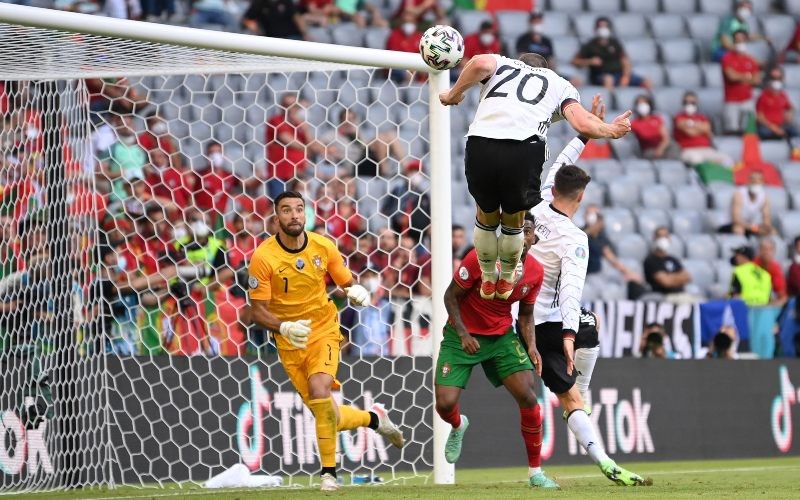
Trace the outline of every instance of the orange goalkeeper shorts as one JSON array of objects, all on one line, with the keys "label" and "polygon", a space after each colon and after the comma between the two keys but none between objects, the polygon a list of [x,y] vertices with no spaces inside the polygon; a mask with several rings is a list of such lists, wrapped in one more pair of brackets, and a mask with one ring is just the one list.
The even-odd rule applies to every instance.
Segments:
[{"label": "orange goalkeeper shorts", "polygon": [[308,380],[311,375],[318,373],[330,374],[334,379],[332,389],[337,391],[340,387],[340,383],[336,378],[339,363],[341,336],[337,331],[335,334],[326,335],[307,345],[306,349],[278,350],[279,357],[288,376],[294,386],[305,402],[309,402],[309,387]]}]

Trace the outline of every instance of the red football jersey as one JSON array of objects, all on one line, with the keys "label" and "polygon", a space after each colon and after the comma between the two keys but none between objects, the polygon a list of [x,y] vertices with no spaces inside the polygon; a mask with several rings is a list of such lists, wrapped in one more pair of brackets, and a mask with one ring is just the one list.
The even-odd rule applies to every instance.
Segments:
[{"label": "red football jersey", "polygon": [[511,311],[513,302],[520,302],[534,305],[543,281],[543,267],[531,254],[527,255],[524,262],[522,276],[518,277],[511,295],[507,300],[496,299],[488,300],[481,298],[479,291],[481,280],[481,271],[474,248],[467,254],[454,274],[454,279],[458,285],[469,291],[465,299],[461,302],[460,307],[461,316],[465,326],[470,333],[480,335],[503,335],[512,324],[513,319]]}]

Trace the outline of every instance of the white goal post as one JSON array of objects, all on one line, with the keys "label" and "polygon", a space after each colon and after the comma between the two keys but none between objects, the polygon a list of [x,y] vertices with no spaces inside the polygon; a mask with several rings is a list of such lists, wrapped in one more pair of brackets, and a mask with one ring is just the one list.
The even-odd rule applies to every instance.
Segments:
[{"label": "white goal post", "polygon": [[[41,106],[55,106],[42,110],[47,132],[43,163],[52,184],[65,170],[62,150],[55,152],[48,140],[60,146],[68,134],[63,127],[86,127],[76,135],[89,134],[89,104],[85,79],[178,77],[178,83],[188,89],[191,76],[236,75],[245,86],[250,74],[340,72],[367,70],[374,96],[379,89],[373,81],[376,70],[393,69],[427,74],[427,94],[413,104],[427,103],[428,128],[417,133],[428,145],[412,154],[415,159],[424,160],[429,171],[431,302],[429,348],[434,361],[447,317],[442,298],[452,276],[451,243],[451,133],[449,108],[439,105],[438,94],[449,87],[449,73],[432,71],[417,54],[280,39],[116,19],[0,3],[0,82],[25,82],[24,96],[37,95]],[[110,367],[115,356],[57,343],[74,338],[71,322],[63,320],[57,330],[45,332],[56,340],[46,363],[52,371],[73,363],[61,377],[96,377],[96,382],[68,388],[66,397],[54,383],[55,400],[67,398],[69,404],[55,404],[56,413],[43,435],[24,430],[13,408],[1,408],[0,428],[7,437],[0,450],[3,479],[0,492],[129,484],[125,471],[120,472],[120,453],[136,454],[117,436],[127,431],[138,437],[136,415],[130,415],[131,429],[122,432],[107,407],[125,384],[114,378]],[[435,484],[453,484],[455,468],[444,460],[444,444],[450,428],[436,416],[433,406],[433,363],[429,362],[421,375],[428,400],[420,410],[433,439],[417,443],[420,455],[405,464],[416,475],[432,470]],[[197,369],[212,365],[205,357],[170,357],[164,369],[153,373],[162,378],[174,375],[181,384]],[[192,456],[195,451],[217,471],[234,450],[216,449],[213,439],[206,444],[193,444],[192,450],[177,449],[176,456]],[[51,207],[48,232],[68,239],[94,236],[99,227],[54,226],[60,214]],[[362,387],[383,386],[380,377],[390,378],[392,373],[373,373],[381,360],[359,358],[354,364],[362,363],[375,380],[361,380]],[[186,479],[188,464],[171,463],[167,474],[153,474],[135,484],[163,483],[171,480],[173,470]],[[65,408],[78,412],[91,410],[97,429],[81,429],[87,422],[70,415],[71,424],[58,423]],[[73,303],[75,316],[81,316],[78,294],[66,277],[60,288],[65,304]],[[51,190],[45,203],[53,204],[60,195],[61,216],[66,217],[67,187]],[[170,400],[158,410],[167,413],[182,403],[198,404],[188,388],[188,399]],[[63,272],[95,272],[89,264],[79,263],[53,267]],[[277,98],[279,90],[268,79],[260,78],[263,86],[255,90]],[[231,408],[231,415],[218,415],[196,406],[197,418],[216,417],[234,419],[237,408]],[[251,422],[263,411],[254,399],[247,410]],[[391,478],[402,478],[404,467],[391,467]],[[248,394],[212,394],[219,399],[230,396],[252,397]],[[200,377],[196,392],[202,393],[206,377]],[[366,470],[381,472],[381,465],[372,463]],[[80,470],[61,470],[75,464],[84,464]],[[243,391],[252,389],[245,380],[239,380]],[[188,433],[191,429],[170,429],[169,433]],[[410,360],[412,375],[418,375],[414,359]],[[155,392],[151,400],[141,401],[143,406],[159,399]],[[310,473],[309,466],[289,475]],[[95,179],[82,178],[79,182],[93,185]],[[304,76],[300,81],[305,86],[313,76]],[[187,477],[195,484],[207,478]],[[229,446],[234,449],[236,439],[230,435]],[[206,99],[202,91],[186,90]],[[90,389],[91,395],[70,393]],[[237,365],[238,374],[251,368]],[[142,437],[141,448],[152,443]],[[401,380],[402,392],[411,390]],[[285,90],[293,91],[290,77]],[[33,436],[45,442],[29,443]],[[74,160],[85,160],[81,151]],[[253,399],[260,388],[252,387]],[[231,370],[238,361],[228,361]],[[223,386],[218,379],[211,386]],[[257,447],[250,440],[244,446]],[[141,379],[148,377],[142,367]],[[225,108],[213,111],[224,115]],[[356,465],[347,472],[358,472]]]}]

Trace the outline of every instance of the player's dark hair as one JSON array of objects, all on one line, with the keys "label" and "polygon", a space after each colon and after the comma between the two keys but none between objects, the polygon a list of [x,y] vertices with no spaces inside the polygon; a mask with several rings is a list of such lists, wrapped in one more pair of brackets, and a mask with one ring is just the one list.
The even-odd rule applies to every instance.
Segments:
[{"label": "player's dark hair", "polygon": [[533,214],[532,214],[528,211],[526,211],[524,216],[524,220],[532,222],[534,225],[535,227],[535,218]]},{"label": "player's dark hair", "polygon": [[610,29],[613,25],[610,18],[605,16],[601,16],[596,18],[595,23],[595,27],[598,27],[601,22],[604,22],[609,25]]},{"label": "player's dark hair", "polygon": [[743,34],[749,38],[749,32],[743,29],[737,29],[739,30],[734,31],[732,35],[732,38],[735,38],[737,34]]},{"label": "player's dark hair", "polygon": [[646,344],[652,348],[654,346],[664,346],[664,341],[663,336],[658,332],[653,332],[647,335]]},{"label": "player's dark hair", "polygon": [[280,202],[285,199],[289,199],[291,198],[303,200],[303,196],[299,192],[293,191],[285,191],[278,195],[275,199],[273,203],[276,211],[278,210]]},{"label": "player's dark hair", "polygon": [[723,352],[728,350],[732,345],[733,341],[730,336],[720,330],[714,337],[712,342],[715,352]]},{"label": "player's dark hair", "polygon": [[564,197],[573,199],[578,197],[584,190],[592,178],[582,169],[574,165],[563,165],[555,175],[554,188],[557,194]]},{"label": "player's dark hair", "polygon": [[462,225],[458,224],[454,224],[452,225],[452,229],[453,231],[460,230],[464,231],[464,227]]},{"label": "player's dark hair", "polygon": [[531,67],[536,68],[548,68],[547,60],[539,54],[533,53],[525,53],[519,56],[519,60]]}]

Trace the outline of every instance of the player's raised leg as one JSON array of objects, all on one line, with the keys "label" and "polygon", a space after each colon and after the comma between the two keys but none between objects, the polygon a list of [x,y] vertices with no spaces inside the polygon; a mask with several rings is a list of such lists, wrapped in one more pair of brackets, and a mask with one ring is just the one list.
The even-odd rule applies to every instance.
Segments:
[{"label": "player's raised leg", "polygon": [[523,211],[511,213],[503,213],[501,217],[501,231],[498,241],[498,256],[500,269],[499,278],[496,284],[496,293],[495,298],[507,300],[513,291],[514,273],[519,263],[523,250],[523,222],[526,211]]},{"label": "player's raised leg", "polygon": [[529,483],[532,487],[547,488],[559,488],[558,484],[553,480],[545,475],[541,468],[542,426],[543,422],[541,408],[538,403],[534,389],[534,382],[533,371],[529,370],[518,371],[503,379],[502,383],[518,403],[520,415],[520,427],[527,455],[529,470]]},{"label": "player's raised leg", "polygon": [[481,271],[481,279],[480,294],[483,299],[493,299],[495,296],[497,278],[497,262],[499,249],[497,233],[496,232],[499,224],[500,214],[499,210],[489,213],[484,212],[478,207],[473,237],[473,241]]}]

